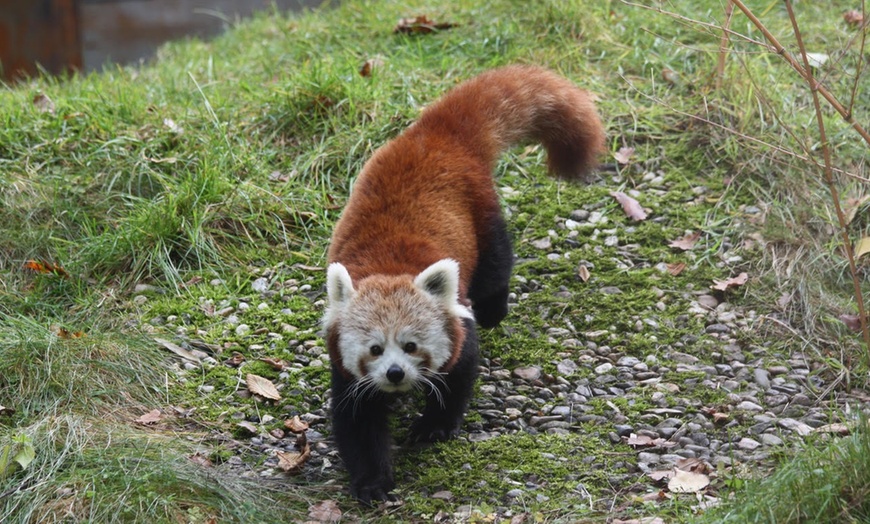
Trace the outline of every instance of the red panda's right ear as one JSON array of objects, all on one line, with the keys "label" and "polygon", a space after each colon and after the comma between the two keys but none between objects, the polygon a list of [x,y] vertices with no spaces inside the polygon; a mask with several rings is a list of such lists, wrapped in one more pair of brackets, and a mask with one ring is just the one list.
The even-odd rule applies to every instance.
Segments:
[{"label": "red panda's right ear", "polygon": [[354,292],[352,280],[346,268],[341,263],[333,263],[328,266],[327,275],[327,293],[330,305],[337,305],[345,302],[351,298]]}]

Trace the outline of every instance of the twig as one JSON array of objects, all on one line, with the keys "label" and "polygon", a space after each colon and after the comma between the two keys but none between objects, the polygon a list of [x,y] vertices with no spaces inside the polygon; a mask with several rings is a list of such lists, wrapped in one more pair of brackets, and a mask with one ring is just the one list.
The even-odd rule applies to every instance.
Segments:
[{"label": "twig", "polygon": [[[830,147],[827,137],[819,99],[820,85],[814,79],[797,21],[792,8],[791,0],[785,0],[787,10],[805,67],[804,76],[812,94],[823,154],[825,180],[830,191],[840,227],[844,245],[850,268],[862,331],[867,352],[866,357],[866,364],[870,365],[870,333],[866,316],[861,285],[850,238],[848,232],[845,216],[840,205],[840,200],[831,167],[832,163]],[[849,370],[849,356],[846,354],[846,365]],[[740,0],[733,0],[736,4],[740,5]]]},{"label": "twig", "polygon": [[723,25],[723,33],[720,42],[718,59],[716,73],[715,87],[718,93],[721,89],[722,83],[724,75],[725,63],[730,40],[729,33],[730,26],[733,15],[733,10],[734,4],[729,0],[728,1],[725,8],[725,21]]},{"label": "twig", "polygon": [[[853,109],[857,93],[858,86],[864,60],[859,58],[857,65],[849,103],[848,110],[851,113]],[[862,23],[860,29],[861,39],[858,57],[864,57],[864,52],[866,40],[866,28],[869,23],[870,25],[870,19],[865,18]],[[862,0],[862,15],[866,15],[866,5],[864,0]]]},{"label": "twig", "polygon": [[801,43],[801,51],[804,57],[805,67],[800,64],[779,42],[749,8],[745,6],[741,0],[731,0],[762,33],[778,54],[784,58],[794,70],[798,72],[809,84],[814,95],[819,94],[826,99],[829,103],[854,130],[870,145],[870,133],[854,120],[852,113],[848,110],[823,86],[814,80],[805,52]]},{"label": "twig", "polygon": [[[752,142],[762,146],[767,149],[790,156],[800,161],[810,163],[818,167],[823,167],[814,158],[807,156],[803,156],[793,151],[780,146],[740,132],[734,129],[701,116],[689,113],[681,110],[668,104],[662,99],[650,95],[637,88],[628,78],[621,76],[622,80],[635,92],[648,99],[666,108],[674,113],[706,124],[736,136],[748,142]],[[870,183],[870,179],[841,169],[832,167],[832,171],[840,175],[846,176],[862,183]]]}]

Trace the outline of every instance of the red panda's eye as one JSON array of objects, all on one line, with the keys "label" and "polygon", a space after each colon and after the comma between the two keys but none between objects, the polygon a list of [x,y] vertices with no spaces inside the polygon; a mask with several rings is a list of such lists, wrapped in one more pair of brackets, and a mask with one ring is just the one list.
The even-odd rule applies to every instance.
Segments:
[{"label": "red panda's eye", "polygon": [[384,351],[382,347],[379,345],[373,345],[370,347],[370,351],[373,356],[378,356],[382,355]]},{"label": "red panda's eye", "polygon": [[417,345],[413,342],[409,342],[405,344],[404,343],[403,350],[407,353],[412,353],[417,350]]}]

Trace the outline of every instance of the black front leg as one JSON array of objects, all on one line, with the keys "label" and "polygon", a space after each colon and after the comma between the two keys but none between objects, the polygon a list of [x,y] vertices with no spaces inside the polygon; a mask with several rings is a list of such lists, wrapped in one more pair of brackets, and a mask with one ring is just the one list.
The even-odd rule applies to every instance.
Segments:
[{"label": "black front leg", "polygon": [[430,379],[434,387],[429,389],[423,414],[411,427],[410,440],[418,442],[433,442],[444,441],[456,436],[462,423],[465,411],[471,398],[478,373],[479,355],[477,332],[474,321],[464,318],[463,323],[466,334],[460,358],[446,376]]},{"label": "black front leg", "polygon": [[332,374],[332,408],[333,430],[339,453],[350,475],[350,490],[352,495],[363,503],[369,504],[373,501],[396,500],[390,492],[395,488],[390,456],[391,438],[388,425],[388,397],[379,391],[358,392],[353,397],[355,381],[344,377],[333,365]]}]

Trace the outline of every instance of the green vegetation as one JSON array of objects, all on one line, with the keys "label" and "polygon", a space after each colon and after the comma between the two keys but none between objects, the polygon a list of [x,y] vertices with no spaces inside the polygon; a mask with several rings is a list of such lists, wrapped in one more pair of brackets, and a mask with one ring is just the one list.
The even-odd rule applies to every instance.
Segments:
[{"label": "green vegetation", "polygon": [[[360,509],[339,487],[346,479],[334,469],[259,476],[274,458],[240,442],[252,437],[237,422],[253,419],[263,435],[281,429],[284,419],[322,409],[328,400],[329,368],[318,333],[326,245],[356,174],[374,150],[413,122],[422,107],[458,82],[491,67],[518,62],[548,65],[598,95],[613,153],[626,145],[635,149],[629,164],[612,166],[589,186],[568,185],[545,176],[540,147],[517,148],[505,154],[496,175],[517,251],[516,303],[503,326],[481,335],[484,357],[509,369],[533,364],[554,375],[562,358],[583,361],[586,342],[643,360],[675,346],[712,366],[718,338],[704,333],[704,316],[687,314],[690,302],[716,281],[747,271],[751,282],[718,296],[758,314],[759,322],[734,334],[774,363],[800,354],[819,364],[811,372],[840,387],[867,388],[867,350],[837,317],[858,312],[829,194],[814,159],[819,149],[810,95],[800,78],[775,55],[737,35],[764,38],[738,14],[720,87],[715,78],[721,32],[687,20],[722,23],[721,2],[676,0],[665,5],[684,20],[621,2],[558,0],[534,5],[512,0],[436,2],[346,0],[337,7],[300,15],[262,14],[208,43],[194,40],[167,44],[154,62],[141,68],[109,67],[104,72],[65,79],[39,78],[0,90],[0,522],[264,522],[305,520],[311,504],[336,499],[349,521],[427,521],[470,505],[469,521],[488,522],[504,509],[545,522],[660,516],[674,523],[699,519],[692,495],[654,505],[639,498],[661,487],[636,473],[635,450],[608,441],[614,413],[636,422],[652,405],[668,405],[670,394],[646,385],[627,399],[591,403],[590,416],[606,416],[608,423],[573,425],[569,434],[528,435],[518,430],[481,442],[456,441],[421,450],[401,450],[397,472],[404,505],[385,509]],[[862,430],[814,451],[811,441],[771,457],[779,472],[759,485],[752,478],[767,472],[723,471],[710,488],[725,506],[708,517],[736,522],[847,522],[867,520],[868,431]],[[856,6],[838,1],[800,4],[797,13],[808,49],[832,56],[823,79],[846,102],[855,84],[854,119],[870,122],[870,86],[860,69],[859,30],[843,22],[841,13]],[[864,173],[867,146],[826,107],[825,120],[839,170]],[[853,206],[852,239],[870,236],[867,178],[836,175],[844,204]],[[397,19],[422,14],[456,27],[426,35],[393,34]],[[267,377],[283,387],[278,402],[251,397],[240,384],[248,372]],[[692,386],[681,391],[693,410],[718,407],[727,392]],[[609,193],[632,190],[651,216],[641,223],[629,220]],[[774,2],[757,12],[777,35],[792,34],[784,7]],[[601,212],[608,221],[571,231],[564,223],[574,210]],[[201,351],[201,363],[189,368],[153,338]],[[662,381],[698,386],[707,376],[671,368]],[[690,231],[702,232],[694,249],[683,252],[667,245]],[[865,295],[870,293],[867,256],[858,261]],[[155,408],[163,414],[155,424],[136,421]],[[552,328],[570,331],[573,343],[547,335]],[[370,77],[357,72],[369,59],[378,59]],[[662,265],[679,263],[686,267],[673,276]],[[544,237],[553,240],[549,250],[535,246]],[[831,401],[832,420],[845,417]],[[582,364],[575,375],[595,379]],[[244,366],[224,364],[237,353]],[[285,361],[280,371],[262,358]],[[264,278],[267,292],[252,290]],[[328,423],[314,428],[328,437]]]}]

